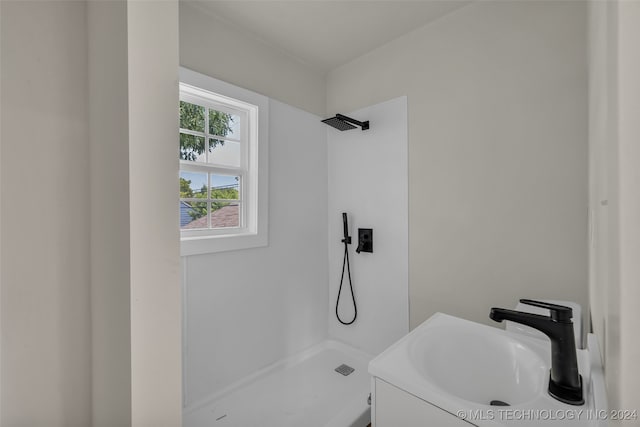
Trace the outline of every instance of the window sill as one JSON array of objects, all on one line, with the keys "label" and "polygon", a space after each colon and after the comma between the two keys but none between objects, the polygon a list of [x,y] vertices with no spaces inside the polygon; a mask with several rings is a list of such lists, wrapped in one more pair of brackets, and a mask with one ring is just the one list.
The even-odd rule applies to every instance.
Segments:
[{"label": "window sill", "polygon": [[264,247],[268,245],[268,237],[266,232],[260,233],[246,233],[210,236],[196,237],[188,237],[182,238],[180,248],[181,252],[181,256],[188,256],[247,249],[260,247]]}]

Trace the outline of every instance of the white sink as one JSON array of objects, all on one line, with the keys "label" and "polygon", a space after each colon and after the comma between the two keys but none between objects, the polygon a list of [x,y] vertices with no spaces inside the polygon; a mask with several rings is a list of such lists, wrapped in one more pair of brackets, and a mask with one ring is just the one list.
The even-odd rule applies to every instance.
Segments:
[{"label": "white sink", "polygon": [[421,335],[411,342],[409,357],[416,370],[426,379],[449,394],[474,403],[488,405],[493,401],[499,401],[514,405],[525,403],[535,399],[547,386],[549,366],[538,346],[538,351],[505,334],[496,334],[491,328],[475,323],[451,318],[446,320],[448,324],[446,328],[429,328]]},{"label": "white sink", "polygon": [[[390,384],[451,414],[460,417],[460,412],[492,415],[485,418],[466,420],[477,426],[499,426],[506,425],[531,426],[540,425],[541,419],[508,419],[518,411],[539,410],[567,414],[571,411],[572,421],[543,420],[546,426],[562,425],[585,426],[597,425],[586,419],[586,412],[603,407],[594,403],[591,371],[599,369],[599,355],[592,360],[587,350],[578,350],[578,364],[585,391],[585,405],[579,406],[567,405],[551,397],[547,392],[550,367],[550,344],[545,341],[443,314],[437,313],[370,362],[369,371],[371,375]],[[491,406],[492,401],[504,402],[511,406]],[[599,373],[599,383],[604,381]],[[582,410],[582,415],[578,419],[578,412]]]}]

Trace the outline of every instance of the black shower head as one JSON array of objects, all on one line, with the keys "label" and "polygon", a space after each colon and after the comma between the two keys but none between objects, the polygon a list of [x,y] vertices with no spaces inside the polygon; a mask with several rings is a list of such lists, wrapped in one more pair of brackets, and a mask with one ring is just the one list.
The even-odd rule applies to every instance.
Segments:
[{"label": "black shower head", "polygon": [[321,121],[341,131],[350,130],[355,128],[357,127],[337,117],[334,117],[326,119]]},{"label": "black shower head", "polygon": [[341,131],[350,130],[356,128],[356,126],[360,126],[363,131],[369,129],[369,121],[361,122],[343,115],[341,114],[336,114],[336,116],[326,119],[321,121]]}]

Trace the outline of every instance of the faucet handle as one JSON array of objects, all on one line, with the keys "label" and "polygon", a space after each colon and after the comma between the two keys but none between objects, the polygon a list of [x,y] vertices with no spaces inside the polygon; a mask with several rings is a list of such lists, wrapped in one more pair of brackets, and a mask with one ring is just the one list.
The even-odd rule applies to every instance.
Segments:
[{"label": "faucet handle", "polygon": [[546,302],[527,299],[520,299],[520,303],[524,304],[538,307],[550,310],[551,319],[555,321],[562,322],[571,322],[572,316],[573,318],[572,308],[565,306]]}]

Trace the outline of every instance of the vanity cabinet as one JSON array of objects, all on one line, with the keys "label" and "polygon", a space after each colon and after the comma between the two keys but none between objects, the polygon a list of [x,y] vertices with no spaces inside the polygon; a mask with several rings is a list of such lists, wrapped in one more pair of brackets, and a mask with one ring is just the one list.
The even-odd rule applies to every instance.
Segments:
[{"label": "vanity cabinet", "polygon": [[474,425],[458,418],[454,415],[447,412],[394,386],[378,378],[373,378],[372,421],[372,427],[470,427]]}]

